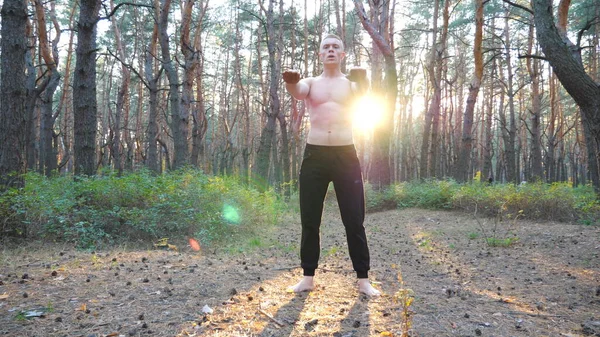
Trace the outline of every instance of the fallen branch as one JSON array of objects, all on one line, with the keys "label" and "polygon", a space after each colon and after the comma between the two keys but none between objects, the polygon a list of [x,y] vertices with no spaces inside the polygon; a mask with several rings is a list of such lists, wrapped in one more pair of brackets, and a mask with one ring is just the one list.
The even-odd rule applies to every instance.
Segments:
[{"label": "fallen branch", "polygon": [[554,317],[563,317],[566,315],[560,315],[542,314],[532,313],[516,311],[510,311],[506,313],[509,315],[525,315],[533,317],[543,317],[547,318]]},{"label": "fallen branch", "polygon": [[266,316],[276,324],[280,327],[283,327],[284,325],[284,324],[275,318],[273,316],[262,309],[259,309],[259,312],[264,315]]}]

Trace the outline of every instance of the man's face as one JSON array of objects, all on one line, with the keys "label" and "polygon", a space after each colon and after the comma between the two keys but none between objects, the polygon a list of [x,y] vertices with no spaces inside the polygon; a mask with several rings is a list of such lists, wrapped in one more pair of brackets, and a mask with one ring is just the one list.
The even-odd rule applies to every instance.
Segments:
[{"label": "man's face", "polygon": [[345,55],[342,42],[335,38],[330,37],[325,39],[321,42],[319,54],[321,61],[325,64],[336,64],[341,62]]}]

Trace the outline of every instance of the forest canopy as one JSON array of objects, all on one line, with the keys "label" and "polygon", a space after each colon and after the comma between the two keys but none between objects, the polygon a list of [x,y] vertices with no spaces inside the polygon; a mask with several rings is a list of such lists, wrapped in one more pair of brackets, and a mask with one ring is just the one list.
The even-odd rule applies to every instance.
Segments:
[{"label": "forest canopy", "polygon": [[600,8],[598,1],[504,0],[332,1],[217,1],[199,0],[73,1],[5,0],[2,7],[0,171],[2,187],[23,186],[23,173],[94,175],[105,168],[121,173],[145,168],[156,173],[190,166],[214,175],[234,175],[289,194],[293,190],[309,125],[304,102],[294,100],[284,90],[281,71],[296,68],[305,78],[321,73],[316,51],[321,37],[330,32],[342,37],[347,53],[342,70],[355,66],[367,67],[372,96],[380,103],[357,109],[355,140],[366,180],[376,186],[428,178],[452,178],[460,182],[479,180],[504,183],[541,182],[567,182],[574,186],[591,184],[599,191],[600,122],[599,62]]}]

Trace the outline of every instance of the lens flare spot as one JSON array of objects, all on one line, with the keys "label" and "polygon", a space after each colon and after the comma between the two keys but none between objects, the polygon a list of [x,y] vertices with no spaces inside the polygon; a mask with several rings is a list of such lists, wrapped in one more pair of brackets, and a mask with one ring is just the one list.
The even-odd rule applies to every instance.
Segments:
[{"label": "lens flare spot", "polygon": [[225,204],[223,210],[223,218],[228,222],[234,224],[239,224],[241,219],[238,210],[233,206]]},{"label": "lens flare spot", "polygon": [[371,95],[367,94],[359,98],[353,105],[353,119],[354,128],[363,132],[367,132],[372,130],[381,123],[385,107],[385,103],[383,99],[375,95]]}]

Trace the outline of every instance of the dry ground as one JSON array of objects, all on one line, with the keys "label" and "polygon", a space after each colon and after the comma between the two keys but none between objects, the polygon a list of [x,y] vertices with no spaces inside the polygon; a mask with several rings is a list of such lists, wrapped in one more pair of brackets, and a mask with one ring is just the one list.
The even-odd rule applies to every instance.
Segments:
[{"label": "dry ground", "polygon": [[[0,251],[0,336],[271,336],[275,337],[320,336],[351,337],[401,335],[401,305],[392,296],[400,289],[398,270],[402,275],[405,288],[413,291],[411,336],[600,336],[600,227],[519,221],[510,237],[519,238],[511,247],[491,247],[483,240],[482,231],[492,234],[493,220],[477,220],[465,213],[411,209],[368,214],[366,223],[372,258],[371,278],[385,296],[370,300],[357,293],[342,227],[335,206],[328,206],[323,224],[321,265],[317,273],[317,290],[297,295],[285,291],[301,277],[297,252],[300,227],[295,217],[287,216],[276,229],[253,241],[256,248],[237,253],[224,249],[205,249],[197,254],[180,242],[180,251],[120,249],[92,254],[50,244],[35,244]],[[202,314],[203,308],[213,310],[212,314]]]}]

